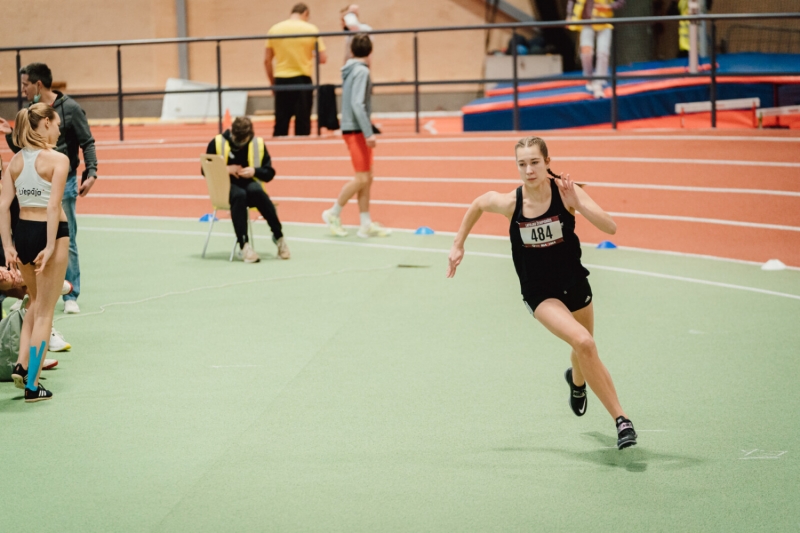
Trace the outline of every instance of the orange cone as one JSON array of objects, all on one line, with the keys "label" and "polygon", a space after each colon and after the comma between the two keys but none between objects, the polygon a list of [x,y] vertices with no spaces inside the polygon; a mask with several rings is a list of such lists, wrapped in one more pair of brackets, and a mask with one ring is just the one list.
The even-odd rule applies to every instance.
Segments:
[{"label": "orange cone", "polygon": [[223,119],[223,130],[230,129],[232,124],[232,120],[230,112],[228,108],[226,108],[225,111]]}]

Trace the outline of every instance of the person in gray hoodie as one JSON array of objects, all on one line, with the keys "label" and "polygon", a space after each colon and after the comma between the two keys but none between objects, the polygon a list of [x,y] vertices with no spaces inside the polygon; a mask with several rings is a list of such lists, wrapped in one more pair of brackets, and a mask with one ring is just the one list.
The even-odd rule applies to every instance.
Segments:
[{"label": "person in gray hoodie", "polygon": [[[54,108],[61,119],[61,131],[55,150],[69,157],[70,167],[66,187],[63,195],[62,206],[67,216],[70,236],[69,259],[66,278],[73,286],[73,292],[63,296],[65,313],[80,313],[77,299],[80,293],[80,268],[76,236],[77,232],[76,203],[77,196],[86,196],[97,178],[97,161],[95,145],[84,111],[79,104],[63,93],[51,89],[53,80],[50,68],[45,63],[32,63],[20,69],[21,84],[24,93],[31,104],[42,102]],[[5,133],[8,146],[16,153],[21,149],[14,145],[11,136],[11,128],[8,122],[0,117],[0,132]],[[79,150],[82,150],[85,167],[82,180],[78,183],[77,170],[80,163]]]},{"label": "person in gray hoodie", "polygon": [[367,60],[372,50],[372,44],[368,34],[360,33],[353,37],[351,47],[353,58],[348,60],[341,70],[343,79],[342,100],[342,115],[341,126],[343,137],[350,153],[355,172],[355,178],[344,185],[337,200],[332,207],[322,213],[322,218],[334,236],[347,236],[347,231],[341,226],[341,213],[343,208],[353,196],[357,195],[360,214],[360,227],[356,235],[361,238],[378,237],[385,237],[391,234],[391,230],[371,220],[369,209],[370,191],[373,179],[372,163],[373,159],[372,151],[376,144],[375,134],[370,120],[372,84]]}]

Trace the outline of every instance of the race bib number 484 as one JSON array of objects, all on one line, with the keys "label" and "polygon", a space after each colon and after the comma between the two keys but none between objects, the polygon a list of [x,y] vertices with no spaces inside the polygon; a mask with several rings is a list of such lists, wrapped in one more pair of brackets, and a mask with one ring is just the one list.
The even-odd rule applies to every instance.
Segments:
[{"label": "race bib number 484", "polygon": [[561,224],[558,216],[530,222],[519,222],[520,233],[524,247],[541,248],[548,247],[563,242],[563,234]]}]

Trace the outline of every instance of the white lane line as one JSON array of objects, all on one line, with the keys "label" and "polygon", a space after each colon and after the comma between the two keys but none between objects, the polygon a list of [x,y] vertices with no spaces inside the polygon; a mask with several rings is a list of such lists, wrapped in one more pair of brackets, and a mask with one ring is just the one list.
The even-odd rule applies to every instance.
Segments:
[{"label": "white lane line", "polygon": [[[641,253],[665,255],[726,262],[754,266],[761,266],[763,262],[745,260],[701,254],[663,250],[659,250],[619,245],[619,250],[631,251]],[[101,219],[106,218],[115,219],[138,220],[181,221],[197,222],[199,217],[185,217],[138,215],[79,214],[79,218],[90,218]],[[504,235],[470,234],[470,238],[476,239],[505,240],[509,238]],[[283,222],[283,225],[307,227],[327,227],[325,223],[298,222]],[[392,228],[393,232],[413,233],[417,230],[404,228]],[[436,231],[437,235],[455,236],[457,232],[443,231]],[[588,248],[596,248],[598,243],[581,242],[581,246]],[[800,267],[786,266],[790,270],[800,271]],[[356,230],[359,226],[345,226]]]},{"label": "white lane line", "polygon": [[242,364],[240,365],[213,365],[209,367],[212,368],[249,368],[264,367],[268,365],[254,365]]},{"label": "white lane line", "polygon": [[[594,135],[565,135],[561,134],[549,135],[545,132],[541,135],[548,141],[608,142],[613,141],[625,142],[634,141],[707,141],[789,143],[800,143],[800,137],[756,136],[670,135],[617,135],[601,133]],[[524,135],[516,136],[501,135],[497,136],[475,135],[467,133],[458,137],[419,137],[381,138],[380,143],[392,144],[467,143],[478,143],[492,142],[515,143]],[[208,146],[208,140],[201,142],[202,138],[191,138],[192,142],[176,142],[165,139],[145,139],[125,141],[96,141],[96,145],[113,149],[135,149],[141,147],[129,145],[155,145],[151,148],[198,147]],[[266,137],[268,146],[344,145],[342,138],[328,139],[311,138],[303,139],[277,139]]]},{"label": "white lane line", "polygon": [[113,175],[115,176],[105,175],[102,176],[102,181],[171,181],[175,180],[198,181],[203,181],[203,176],[199,174],[197,175],[165,175],[161,176],[157,175]]},{"label": "white lane line", "polygon": [[586,183],[587,186],[605,188],[639,189],[648,190],[659,190],[689,192],[707,192],[712,193],[735,194],[772,195],[779,196],[800,197],[800,192],[763,189],[731,188],[713,187],[677,186],[670,185],[649,184],[598,182],[586,181],[580,183]]},{"label": "white lane line", "polygon": [[[800,162],[760,161],[662,158],[618,157],[580,156],[568,156],[564,157],[553,157],[554,162],[568,161],[579,162],[622,163],[653,164],[725,165],[730,166],[790,168],[800,168]],[[377,156],[373,159],[380,161],[460,161],[513,162],[513,159],[507,156]],[[176,163],[194,163],[200,165],[199,158],[100,159],[102,164],[129,164]],[[275,162],[321,162],[350,161],[350,156],[278,156],[271,159]]]},{"label": "white lane line", "polygon": [[[800,197],[800,192],[763,189],[709,187],[680,186],[652,184],[579,181],[591,187],[654,190],[662,190],[686,192],[700,192],[767,195]],[[521,181],[516,179],[466,178],[392,177],[375,177],[374,181],[385,182],[433,183],[468,184],[506,184],[517,185]],[[163,176],[141,175],[126,175],[122,176],[103,176],[102,181],[121,181],[202,181],[203,177],[199,175],[171,175]],[[314,176],[292,175],[278,175],[275,181],[301,181],[342,182],[352,180],[353,176]]]},{"label": "white lane line", "polygon": [[[653,272],[585,263],[586,267],[601,270],[671,280],[750,292],[792,299],[800,301],[800,295],[792,294],[745,286]],[[363,243],[329,239],[318,239],[298,237],[293,237],[291,241],[319,244],[324,244],[368,248],[443,254],[449,254],[449,249],[430,248],[369,243]],[[86,226],[81,228],[82,231],[90,231],[120,233],[137,233],[150,234],[206,236],[208,232],[198,231],[165,230],[137,228],[107,228]],[[465,255],[506,259],[511,259],[511,254],[506,254],[468,251]],[[221,237],[233,237],[232,233],[217,233],[211,235]],[[257,239],[272,239],[267,236],[255,235]]]},{"label": "white lane line", "polygon": [[209,200],[209,195],[171,194],[155,194],[119,193],[96,193],[91,196],[97,198],[110,198],[133,199],[169,199],[192,200]]},{"label": "white lane line", "polygon": [[[785,231],[800,231],[800,226],[792,226],[706,218],[668,215],[608,212],[609,215],[622,218],[649,219],[722,225]],[[209,199],[208,195],[172,194],[105,193],[93,193],[92,198],[141,199],[205,200]],[[466,209],[472,204],[445,202],[431,202],[371,199],[372,204],[431,208],[436,207]],[[334,198],[272,196],[273,200],[283,202],[319,203],[332,203]],[[356,203],[356,200],[352,200],[348,203]]]},{"label": "white lane line", "polygon": [[800,231],[800,227],[794,226],[745,222],[729,220],[693,217],[665,215],[607,212],[612,216],[623,218],[648,219],[676,221],[722,225],[735,226],[766,229],[788,231]]}]

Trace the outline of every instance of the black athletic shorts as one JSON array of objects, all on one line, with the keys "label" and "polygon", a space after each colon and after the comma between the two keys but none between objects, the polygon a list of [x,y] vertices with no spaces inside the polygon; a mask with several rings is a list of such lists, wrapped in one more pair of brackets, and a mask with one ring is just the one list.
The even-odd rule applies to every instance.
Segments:
[{"label": "black athletic shorts", "polygon": [[[19,260],[24,265],[31,264],[39,253],[47,246],[47,222],[20,219],[15,227],[13,237]],[[68,222],[60,221],[57,230],[56,239],[69,238],[69,229]]]},{"label": "black athletic shorts", "polygon": [[540,291],[523,291],[523,300],[530,313],[533,315],[537,307],[546,299],[553,298],[562,301],[570,312],[575,312],[587,306],[591,303],[593,297],[588,278],[584,278],[569,289],[560,292],[560,293]]}]

